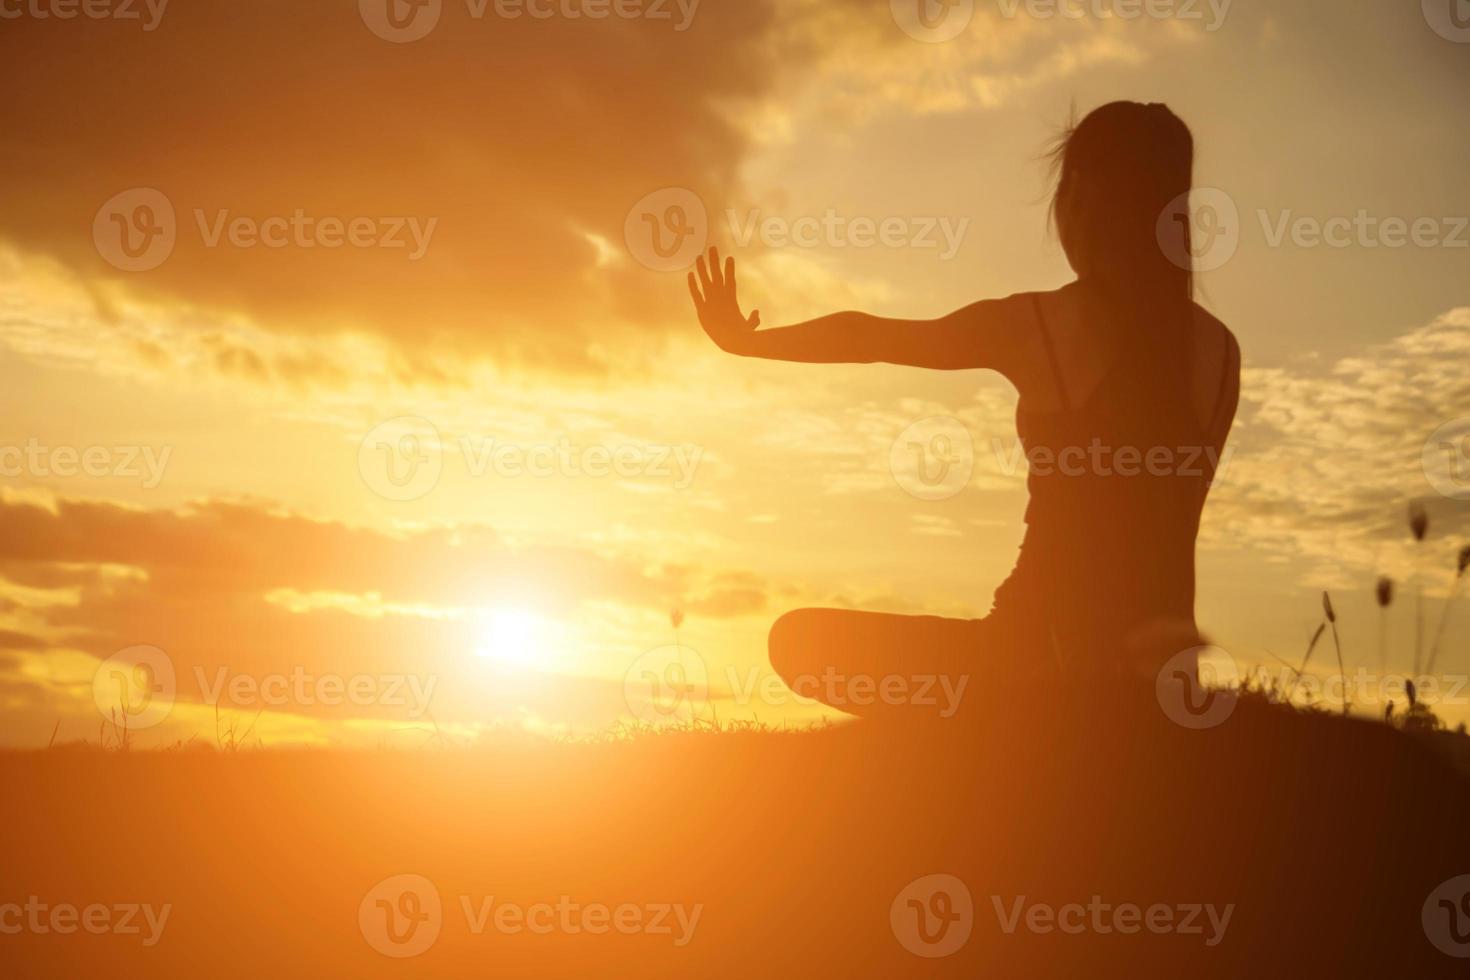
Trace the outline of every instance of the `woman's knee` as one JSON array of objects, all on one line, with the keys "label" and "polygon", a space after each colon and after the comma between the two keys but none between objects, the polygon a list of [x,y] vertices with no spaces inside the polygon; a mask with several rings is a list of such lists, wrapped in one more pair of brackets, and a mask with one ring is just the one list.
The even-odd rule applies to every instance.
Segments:
[{"label": "woman's knee", "polygon": [[775,672],[788,682],[802,673],[804,664],[809,664],[813,656],[823,611],[812,609],[798,609],[783,614],[774,622],[769,632],[768,641],[769,660]]}]

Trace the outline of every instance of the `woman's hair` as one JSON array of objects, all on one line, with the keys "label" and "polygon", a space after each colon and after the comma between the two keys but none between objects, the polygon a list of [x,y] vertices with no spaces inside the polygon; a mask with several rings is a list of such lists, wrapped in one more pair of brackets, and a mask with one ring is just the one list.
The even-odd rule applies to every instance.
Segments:
[{"label": "woman's hair", "polygon": [[1192,185],[1194,146],[1191,130],[1165,105],[1119,101],[1102,106],[1062,133],[1051,155],[1058,182],[1050,212],[1066,251],[1079,276],[1116,304],[1133,309],[1152,309],[1160,314],[1192,299],[1191,244],[1187,198]]}]

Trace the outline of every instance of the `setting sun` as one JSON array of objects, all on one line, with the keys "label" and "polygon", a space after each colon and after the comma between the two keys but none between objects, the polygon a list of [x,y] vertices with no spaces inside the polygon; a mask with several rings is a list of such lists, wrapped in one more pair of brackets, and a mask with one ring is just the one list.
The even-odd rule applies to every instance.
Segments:
[{"label": "setting sun", "polygon": [[479,632],[480,644],[476,650],[478,656],[502,665],[520,668],[546,668],[551,655],[550,645],[551,631],[548,623],[536,613],[521,607],[501,607],[488,611]]}]

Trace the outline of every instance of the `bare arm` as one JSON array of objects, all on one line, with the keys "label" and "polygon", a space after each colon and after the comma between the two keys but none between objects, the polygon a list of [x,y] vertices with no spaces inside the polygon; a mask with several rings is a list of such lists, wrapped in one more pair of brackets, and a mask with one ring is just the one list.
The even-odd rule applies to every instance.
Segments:
[{"label": "bare arm", "polygon": [[989,368],[1004,370],[1014,362],[1016,330],[1011,329],[1011,306],[1000,301],[980,302],[934,320],[889,319],[858,312],[837,313],[790,326],[761,330],[758,310],[747,317],[741,313],[736,295],[735,262],[729,257],[721,268],[718,250],[711,248],[708,261],[701,255],[696,272],[689,275],[689,286],[702,327],[721,349],[738,355],[808,363],[887,363],[946,370]]}]

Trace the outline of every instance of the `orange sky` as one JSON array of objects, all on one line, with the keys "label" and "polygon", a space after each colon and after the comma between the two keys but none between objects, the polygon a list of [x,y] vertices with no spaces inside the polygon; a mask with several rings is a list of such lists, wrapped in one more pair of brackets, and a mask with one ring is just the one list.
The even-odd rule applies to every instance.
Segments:
[{"label": "orange sky", "polygon": [[[499,724],[550,730],[599,728],[636,715],[627,694],[674,641],[670,609],[686,613],[678,638],[704,663],[721,718],[812,719],[761,671],[768,623],[785,608],[812,603],[981,616],[1020,542],[1025,475],[1007,464],[1015,396],[996,378],[877,367],[800,367],[727,358],[698,332],[679,273],[662,271],[637,231],[673,199],[702,206],[709,238],[739,255],[746,297],[769,325],[840,308],[919,316],[1068,279],[1046,226],[1044,147],[1070,114],[1118,97],[1167,102],[1196,130],[1200,185],[1219,189],[1236,209],[1231,258],[1201,276],[1202,298],[1241,338],[1247,369],[1234,453],[1208,510],[1200,550],[1200,624],[1246,664],[1298,657],[1327,587],[1338,597],[1349,664],[1378,669],[1373,576],[1412,570],[1402,514],[1419,497],[1434,521],[1425,559],[1438,595],[1470,527],[1454,474],[1425,479],[1424,443],[1469,406],[1470,294],[1464,111],[1470,51],[1416,4],[1344,10],[1340,3],[1189,5],[1169,19],[1098,17],[1118,4],[1075,4],[1079,18],[1035,17],[1036,5],[980,2],[952,40],[925,43],[904,32],[888,0],[662,3],[660,16],[512,18],[445,0],[431,31],[412,43],[385,39],[371,1],[167,4],[156,21],[39,17],[29,4],[0,24],[0,65],[15,97],[0,107],[7,180],[0,187],[0,699],[0,744],[97,736],[97,662],[139,645],[163,650],[176,677],[175,703],[144,744],[214,734],[209,692],[239,680],[220,708],[276,744],[298,740],[412,745],[434,727],[465,735]],[[965,491],[941,501],[908,494],[892,450],[909,426],[937,417],[957,419],[975,447]],[[167,255],[126,256],[112,214],[141,236],[140,202],[170,224]],[[1440,667],[1470,671],[1470,612],[1462,613]],[[1344,247],[1312,242],[1309,223],[1353,219]],[[1407,667],[1412,614],[1399,605],[1390,666]],[[1421,241],[1392,246],[1392,219],[1421,224]],[[360,696],[335,699],[322,677],[361,682]],[[1470,691],[1442,713],[1470,718]]]}]

